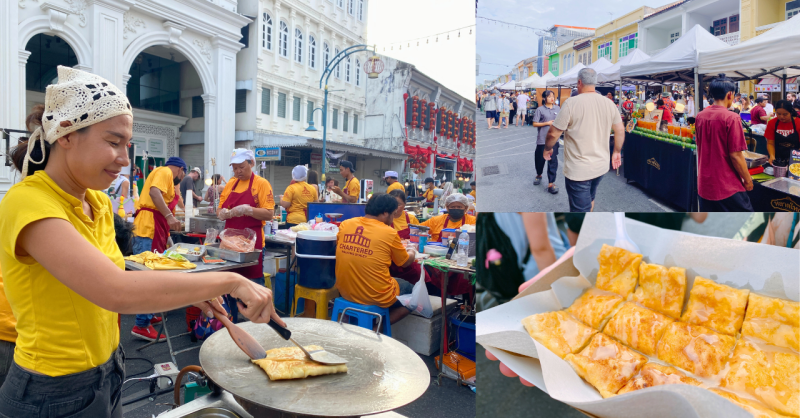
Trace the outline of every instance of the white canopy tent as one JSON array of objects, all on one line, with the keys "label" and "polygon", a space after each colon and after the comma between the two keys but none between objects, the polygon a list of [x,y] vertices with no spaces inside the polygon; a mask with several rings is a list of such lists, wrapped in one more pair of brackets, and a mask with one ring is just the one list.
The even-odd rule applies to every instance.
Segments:
[{"label": "white canopy tent", "polygon": [[770,74],[780,77],[794,77],[800,75],[800,49],[796,46],[800,45],[800,15],[796,15],[760,35],[729,48],[701,51],[699,55],[699,73],[715,75],[723,73],[732,78],[743,78],[754,79]]},{"label": "white canopy tent", "polygon": [[578,63],[569,70],[562,75],[550,80],[546,83],[548,87],[569,86],[567,83],[573,75],[577,80],[577,73],[582,69],[587,67],[584,64]]},{"label": "white canopy tent", "polygon": [[500,86],[498,89],[503,90],[515,90],[516,84],[515,80],[512,80]]},{"label": "white canopy tent", "polygon": [[[569,71],[562,76],[558,78],[559,85],[566,86],[576,86],[578,79],[578,71],[573,73]],[[585,67],[588,68],[594,69],[597,73],[614,65],[607,58],[601,57],[593,63]]]},{"label": "white canopy tent", "polygon": [[533,74],[533,75],[523,80],[519,83],[519,86],[525,89],[535,88],[531,86],[533,84],[540,80],[542,78],[537,74]]},{"label": "white canopy tent", "polygon": [[676,82],[694,82],[688,74],[682,73],[687,71],[692,72],[699,64],[699,53],[730,48],[728,44],[713,35],[699,25],[695,26],[669,46],[648,59],[620,66],[620,78],[645,81]]},{"label": "white canopy tent", "polygon": [[547,87],[547,83],[548,81],[556,78],[556,76],[551,72],[549,72],[542,76],[537,80],[530,82],[529,87],[530,88],[541,89],[539,88],[543,89]]},{"label": "white canopy tent", "polygon": [[622,65],[632,65],[646,60],[651,57],[639,49],[637,48],[628,52],[628,55],[622,58],[616,63],[602,70],[598,71],[598,84],[605,83],[617,83],[621,80],[620,71]]}]

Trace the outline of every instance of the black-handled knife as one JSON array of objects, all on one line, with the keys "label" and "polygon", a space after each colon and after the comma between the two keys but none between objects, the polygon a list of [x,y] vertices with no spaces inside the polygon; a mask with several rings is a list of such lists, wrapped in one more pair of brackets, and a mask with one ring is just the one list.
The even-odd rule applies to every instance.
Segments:
[{"label": "black-handled knife", "polygon": [[277,323],[277,322],[273,320],[269,320],[271,321],[267,324],[276,331],[282,338],[286,340],[290,340],[292,334],[291,331]]}]

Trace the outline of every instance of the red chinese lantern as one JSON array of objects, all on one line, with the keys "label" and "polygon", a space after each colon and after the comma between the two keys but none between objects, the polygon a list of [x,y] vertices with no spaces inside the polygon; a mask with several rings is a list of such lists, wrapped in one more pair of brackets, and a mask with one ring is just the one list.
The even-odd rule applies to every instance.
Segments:
[{"label": "red chinese lantern", "polygon": [[378,75],[384,70],[385,66],[384,64],[377,55],[373,55],[373,56],[369,58],[367,62],[364,63],[363,68],[364,72],[368,74],[368,78],[373,79],[378,78]]},{"label": "red chinese lantern", "polygon": [[412,99],[412,119],[411,124],[412,128],[416,128],[418,124],[417,117],[419,104],[418,103],[418,96],[414,95]]},{"label": "red chinese lantern", "polygon": [[427,102],[426,100],[422,100],[419,109],[420,129],[425,129],[427,121],[425,116],[425,112],[427,108]]},{"label": "red chinese lantern", "polygon": [[429,111],[428,126],[428,130],[436,131],[435,130],[435,120],[436,110],[434,109],[435,105],[434,101],[430,103],[428,103]]}]

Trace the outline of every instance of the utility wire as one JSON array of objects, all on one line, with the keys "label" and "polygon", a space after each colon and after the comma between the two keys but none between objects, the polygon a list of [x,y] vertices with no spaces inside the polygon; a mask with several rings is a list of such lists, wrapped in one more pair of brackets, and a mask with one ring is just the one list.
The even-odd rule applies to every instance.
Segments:
[{"label": "utility wire", "polygon": [[446,35],[448,37],[442,40],[449,40],[451,34],[455,32],[457,33],[453,38],[461,38],[462,36],[461,31],[464,31],[464,37],[472,35],[476,24],[465,26],[442,32],[397,42],[381,43],[379,44],[384,52],[388,46],[392,51],[394,46],[398,45],[401,49],[404,46],[408,48],[416,46],[420,46],[418,41],[426,40],[425,44],[429,44],[431,39],[434,39],[434,43],[439,41],[438,37]]},{"label": "utility wire", "polygon": [[485,21],[503,25],[514,26],[531,30],[538,31],[543,31],[547,32],[547,30],[545,29],[532,27],[530,26],[518,24],[516,23],[503,21],[501,20],[478,16],[477,19],[482,19]]}]

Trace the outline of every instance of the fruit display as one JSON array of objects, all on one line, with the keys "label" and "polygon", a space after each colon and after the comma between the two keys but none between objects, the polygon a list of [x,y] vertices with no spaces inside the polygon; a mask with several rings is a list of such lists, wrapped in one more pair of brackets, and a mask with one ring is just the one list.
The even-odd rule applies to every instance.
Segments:
[{"label": "fruit display", "polygon": [[676,127],[670,126],[668,132],[664,132],[651,129],[648,129],[638,126],[633,129],[633,133],[649,138],[691,149],[696,149],[696,145],[689,129],[684,127]]}]

